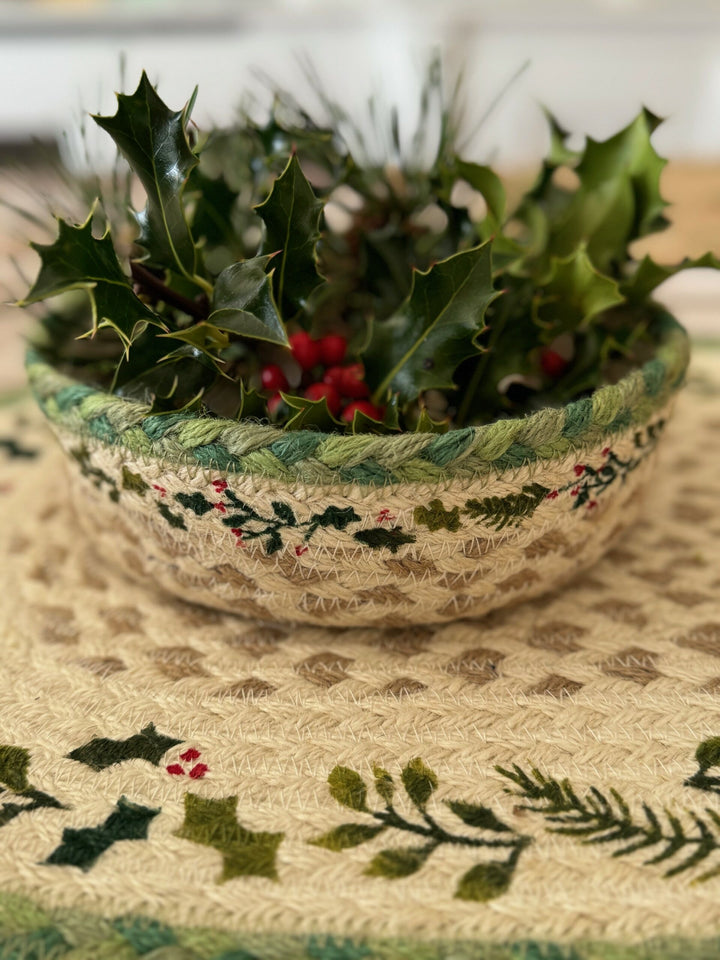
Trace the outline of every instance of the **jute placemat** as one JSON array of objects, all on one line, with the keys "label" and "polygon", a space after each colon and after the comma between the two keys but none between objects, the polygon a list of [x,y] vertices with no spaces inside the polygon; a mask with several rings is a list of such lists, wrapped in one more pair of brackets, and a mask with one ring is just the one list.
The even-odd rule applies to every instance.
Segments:
[{"label": "jute placemat", "polygon": [[133,583],[103,565],[70,510],[61,455],[28,399],[6,400],[0,411],[0,568],[3,586],[0,620],[0,958],[202,960],[412,958],[547,960],[605,958],[710,958],[720,953],[720,537],[718,437],[720,429],[720,355],[712,351],[696,356],[692,382],[680,401],[642,519],[603,562],[555,595],[486,617],[431,629],[345,630],[264,626],[180,602]]}]

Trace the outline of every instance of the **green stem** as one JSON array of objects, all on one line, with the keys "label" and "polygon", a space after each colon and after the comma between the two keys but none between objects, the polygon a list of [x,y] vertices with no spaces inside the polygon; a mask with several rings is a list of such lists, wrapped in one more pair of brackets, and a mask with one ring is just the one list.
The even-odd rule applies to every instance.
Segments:
[{"label": "green stem", "polygon": [[517,836],[511,840],[488,840],[454,835],[445,830],[431,818],[426,817],[429,826],[424,826],[410,822],[401,817],[392,806],[388,806],[384,812],[373,812],[372,816],[391,827],[417,834],[435,841],[437,845],[444,843],[473,847],[482,847],[514,849],[520,846],[526,846],[530,841],[529,837]]}]

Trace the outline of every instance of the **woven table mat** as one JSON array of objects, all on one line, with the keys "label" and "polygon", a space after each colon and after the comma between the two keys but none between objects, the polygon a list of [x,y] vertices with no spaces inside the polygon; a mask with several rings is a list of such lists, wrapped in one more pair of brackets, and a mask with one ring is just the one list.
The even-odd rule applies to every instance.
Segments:
[{"label": "woven table mat", "polygon": [[222,960],[406,958],[576,960],[595,958],[708,958],[720,955],[720,473],[720,352],[699,352],[662,452],[641,520],[603,561],[556,594],[471,621],[434,628],[343,630],[267,626],[200,608],[136,585],[102,563],[69,509],[63,459],[28,398],[6,399],[0,409],[0,561],[3,589],[0,617],[0,959]]}]

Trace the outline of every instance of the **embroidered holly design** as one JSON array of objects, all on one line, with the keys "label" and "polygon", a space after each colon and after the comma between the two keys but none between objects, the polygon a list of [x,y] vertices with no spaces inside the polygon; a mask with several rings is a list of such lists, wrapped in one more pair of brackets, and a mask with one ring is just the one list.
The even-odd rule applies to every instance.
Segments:
[{"label": "embroidered holly design", "polygon": [[0,795],[4,795],[0,804],[0,827],[4,826],[23,813],[29,813],[43,808],[68,809],[52,796],[34,787],[29,781],[30,754],[25,748],[11,745],[0,745]]},{"label": "embroidered holly design", "polygon": [[368,805],[368,788],[361,775],[347,766],[335,766],[328,778],[331,796],[344,807],[369,816],[372,821],[345,823],[307,842],[335,852],[358,846],[392,831],[407,834],[411,846],[382,849],[372,858],[364,871],[365,875],[393,880],[409,877],[421,869],[436,849],[445,844],[479,850],[493,850],[506,856],[476,863],[459,878],[454,894],[457,899],[485,902],[507,892],[523,851],[532,841],[498,818],[490,808],[481,804],[450,800],[446,802],[450,810],[470,831],[455,832],[442,826],[427,807],[438,785],[438,776],[419,758],[414,758],[401,770],[401,783],[415,810],[416,816],[410,819],[401,814],[394,803],[396,787],[390,772],[378,766],[373,767],[375,791],[384,805],[382,809],[372,810]]},{"label": "embroidered holly design", "polygon": [[209,771],[209,767],[204,762],[193,763],[200,758],[201,752],[195,748],[189,748],[180,754],[179,760],[186,764],[193,764],[188,771],[183,764],[177,762],[167,765],[166,768],[167,773],[173,776],[183,776],[187,774],[189,778],[194,780],[203,779]]}]

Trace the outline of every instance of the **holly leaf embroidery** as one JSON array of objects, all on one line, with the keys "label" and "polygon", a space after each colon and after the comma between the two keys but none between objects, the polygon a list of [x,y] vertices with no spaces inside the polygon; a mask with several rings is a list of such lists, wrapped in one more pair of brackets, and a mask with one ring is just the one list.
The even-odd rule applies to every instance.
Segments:
[{"label": "holly leaf embroidery", "polygon": [[297,157],[294,153],[282,174],[275,180],[270,194],[264,202],[254,208],[265,224],[265,234],[261,249],[262,254],[278,253],[278,264],[273,279],[274,291],[283,316],[288,319],[295,315],[305,304],[310,294],[322,280],[316,270],[315,245],[319,237],[319,221],[322,205],[316,198],[302,171]]},{"label": "holly leaf embroidery", "polygon": [[217,882],[222,883],[239,876],[260,876],[277,880],[276,855],[285,833],[256,832],[241,826],[236,818],[237,796],[230,796],[219,800],[185,793],[185,818],[183,824],[173,835],[217,850],[223,857],[223,870]]},{"label": "holly leaf embroidery", "polygon": [[273,295],[272,282],[274,271],[265,273],[271,256],[263,256],[232,264],[222,271],[216,281],[213,299],[213,310],[208,319],[210,323],[221,330],[232,332],[241,336],[287,346],[288,338]]},{"label": "holly leaf embroidery", "polygon": [[86,744],[74,750],[67,755],[68,758],[85,764],[94,770],[100,771],[110,766],[132,759],[143,759],[154,765],[158,766],[164,754],[172,747],[181,744],[182,740],[159,734],[152,722],[140,732],[124,740],[114,740],[107,738],[94,738]]},{"label": "holly leaf embroidery", "polygon": [[125,797],[121,797],[116,804],[114,810],[102,824],[91,828],[65,828],[62,835],[62,842],[50,855],[44,863],[52,865],[68,865],[78,867],[84,871],[88,871],[105,851],[118,841],[147,839],[149,823],[160,813],[160,809],[150,808],[130,802]]},{"label": "holly leaf embroidery", "polygon": [[183,274],[193,278],[197,263],[196,248],[186,220],[182,196],[184,186],[198,159],[189,146],[186,130],[195,94],[182,111],[171,111],[158,95],[143,70],[137,90],[131,95],[117,94],[118,106],[115,116],[93,116],[95,122],[111,136],[141,182],[147,196],[147,208],[135,215],[140,228],[138,243],[146,249],[148,262],[164,267],[174,262]]},{"label": "holly leaf embroidery", "polygon": [[73,225],[62,219],[58,218],[58,238],[51,244],[30,244],[41,256],[41,267],[36,280],[25,298],[17,305],[26,306],[74,289],[83,289],[89,297],[92,311],[92,334],[100,327],[109,327],[115,330],[126,348],[145,330],[148,324],[166,329],[161,319],[137,298],[118,260],[108,228],[100,239],[92,235],[93,210],[83,224]]},{"label": "holly leaf embroidery", "polygon": [[392,554],[396,554],[401,546],[416,542],[416,537],[412,534],[404,533],[401,526],[388,528],[378,527],[359,531],[354,534],[354,539],[373,549],[388,548]]},{"label": "holly leaf embroidery", "polygon": [[8,745],[0,745],[0,783],[9,790],[19,794],[30,787],[27,776],[30,759],[30,755],[27,749],[21,747]]},{"label": "holly leaf embroidery", "polygon": [[487,307],[500,293],[493,288],[491,268],[491,247],[489,242],[452,256],[439,262],[427,272],[416,271],[413,275],[410,293],[396,313],[386,321],[374,325],[371,341],[364,358],[368,381],[377,385],[374,394],[375,403],[382,403],[388,391],[398,394],[400,404],[412,401],[424,390],[454,388],[454,371],[463,360],[482,351],[477,339],[485,330],[484,317]]}]

